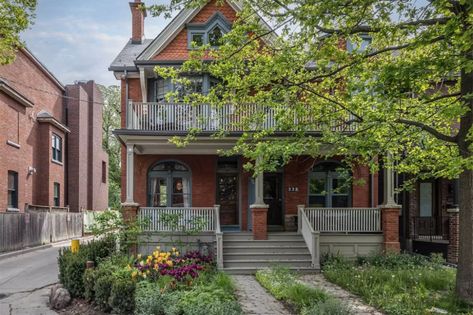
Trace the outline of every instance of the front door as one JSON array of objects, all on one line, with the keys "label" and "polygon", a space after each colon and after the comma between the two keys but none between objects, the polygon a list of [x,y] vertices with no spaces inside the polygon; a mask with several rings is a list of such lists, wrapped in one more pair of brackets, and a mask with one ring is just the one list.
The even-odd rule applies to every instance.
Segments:
[{"label": "front door", "polygon": [[220,206],[220,225],[239,225],[238,195],[238,174],[217,174],[217,202]]},{"label": "front door", "polygon": [[265,173],[264,176],[263,195],[265,204],[269,205],[268,211],[267,225],[279,226],[283,226],[282,199],[282,188],[283,182],[281,173]]}]

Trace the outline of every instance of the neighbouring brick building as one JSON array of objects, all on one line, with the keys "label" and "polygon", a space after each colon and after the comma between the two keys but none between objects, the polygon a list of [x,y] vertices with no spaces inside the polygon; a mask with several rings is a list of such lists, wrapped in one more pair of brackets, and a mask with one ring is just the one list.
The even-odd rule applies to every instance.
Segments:
[{"label": "neighbouring brick building", "polygon": [[0,211],[25,211],[28,205],[67,207],[72,211],[78,211],[82,208],[102,210],[108,207],[108,157],[102,148],[102,97],[93,81],[64,86],[59,81],[31,52],[24,48],[19,51],[14,62],[0,67],[0,175]]}]

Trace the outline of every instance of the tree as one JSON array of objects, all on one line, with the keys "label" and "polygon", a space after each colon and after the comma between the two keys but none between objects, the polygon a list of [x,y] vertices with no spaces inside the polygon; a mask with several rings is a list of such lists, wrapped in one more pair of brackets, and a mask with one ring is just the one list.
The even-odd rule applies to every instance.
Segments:
[{"label": "tree", "polygon": [[36,0],[0,0],[0,65],[8,64],[14,60],[17,50],[22,46],[22,42],[20,39],[19,34],[30,26],[34,18],[34,13],[37,2]]},{"label": "tree", "polygon": [[103,146],[109,157],[109,206],[113,209],[120,209],[120,204],[121,175],[120,172],[120,145],[117,139],[112,133],[114,129],[120,129],[120,88],[117,86],[109,86],[109,87],[98,85],[104,99],[103,112],[103,122],[102,126],[103,130]]},{"label": "tree", "polygon": [[[258,156],[263,163],[256,165],[256,172],[275,167],[290,160],[292,156],[303,154],[330,156],[343,153],[350,162],[367,163],[376,171],[378,158],[392,152],[394,162],[386,166],[414,178],[459,178],[460,244],[456,291],[460,298],[473,304],[473,129],[473,2],[464,0],[413,1],[369,0],[348,1],[276,0],[243,0],[244,9],[230,32],[224,36],[217,51],[206,46],[192,51],[193,58],[180,69],[156,68],[158,74],[179,80],[179,72],[206,71],[221,81],[207,96],[192,95],[187,97],[186,101],[210,103],[218,107],[231,102],[243,116],[248,107],[243,104],[263,104],[267,110],[249,114],[240,127],[246,130],[230,153],[239,153],[255,161]],[[170,7],[156,6],[150,8],[156,14],[190,5],[201,5],[206,1],[196,0],[173,0]],[[277,126],[268,130],[249,132],[260,126],[270,112],[277,120]],[[287,138],[268,138],[277,131],[289,131]],[[212,62],[201,61],[205,53],[215,58]],[[259,21],[258,14],[272,26],[266,27]],[[174,139],[181,143],[192,140],[193,133],[185,139]],[[316,135],[308,131],[315,129],[321,131]],[[220,131],[217,136],[225,136],[225,132]]]}]

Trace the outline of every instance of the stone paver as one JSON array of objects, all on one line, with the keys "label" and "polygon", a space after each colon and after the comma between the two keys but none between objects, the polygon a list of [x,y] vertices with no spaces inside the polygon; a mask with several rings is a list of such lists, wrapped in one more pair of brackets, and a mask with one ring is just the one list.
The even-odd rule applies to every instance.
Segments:
[{"label": "stone paver", "polygon": [[350,293],[342,288],[326,280],[323,275],[319,274],[307,274],[300,277],[300,281],[308,285],[321,289],[325,291],[332,296],[339,299],[344,303],[357,315],[384,315],[374,308],[368,305],[364,304],[360,298],[355,295]]},{"label": "stone paver", "polygon": [[278,301],[263,288],[256,280],[253,276],[235,275],[233,277],[237,288],[236,295],[244,313],[250,315],[256,314],[261,315],[290,315],[291,313]]}]

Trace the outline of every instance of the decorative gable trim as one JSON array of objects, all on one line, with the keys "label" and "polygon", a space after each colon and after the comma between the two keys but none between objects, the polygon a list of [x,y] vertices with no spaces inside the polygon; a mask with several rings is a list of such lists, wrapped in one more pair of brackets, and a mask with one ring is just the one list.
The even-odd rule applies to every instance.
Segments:
[{"label": "decorative gable trim", "polygon": [[[167,46],[201,10],[203,8],[192,8],[194,9],[187,8],[179,12],[174,18],[152,42],[143,50],[137,58],[136,61],[150,60],[164,50]],[[241,12],[243,8],[242,4],[238,1],[227,0],[226,2],[237,12]],[[272,33],[267,36],[263,37],[264,41],[271,43],[274,39],[276,35]],[[260,24],[269,31],[272,28],[260,17]]]}]

